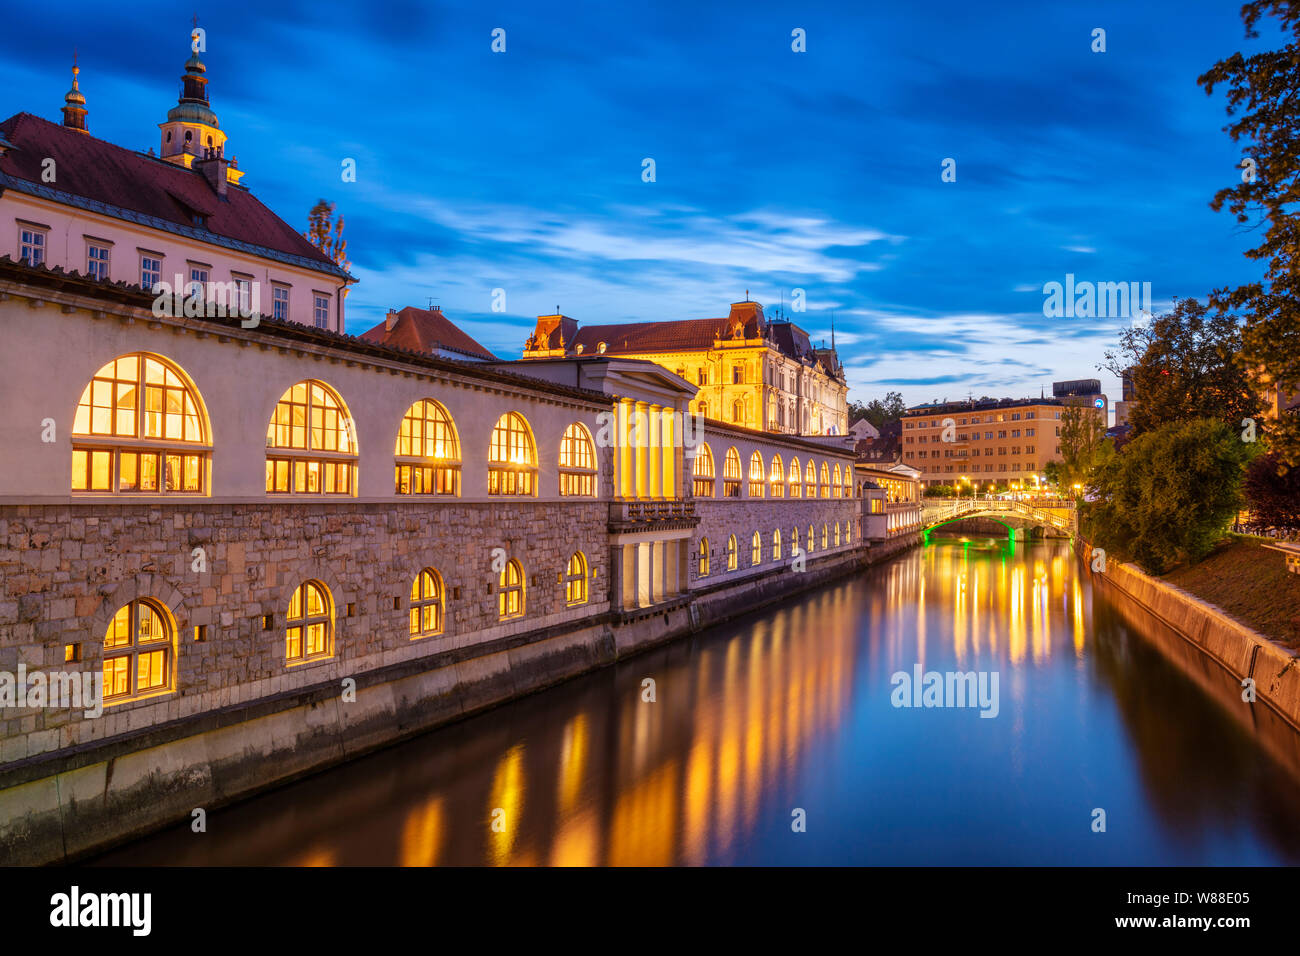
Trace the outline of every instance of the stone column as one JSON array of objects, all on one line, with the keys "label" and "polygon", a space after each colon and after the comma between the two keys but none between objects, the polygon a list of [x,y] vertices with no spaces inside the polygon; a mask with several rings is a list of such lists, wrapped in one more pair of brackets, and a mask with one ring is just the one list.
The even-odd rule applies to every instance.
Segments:
[{"label": "stone column", "polygon": [[648,465],[648,496],[653,499],[661,499],[667,496],[663,493],[662,442],[660,417],[661,407],[656,405],[649,405],[646,418]]},{"label": "stone column", "polygon": [[649,440],[649,424],[648,405],[644,402],[636,402],[634,407],[636,419],[635,465],[635,496],[643,500],[650,497],[649,488],[648,450]]}]

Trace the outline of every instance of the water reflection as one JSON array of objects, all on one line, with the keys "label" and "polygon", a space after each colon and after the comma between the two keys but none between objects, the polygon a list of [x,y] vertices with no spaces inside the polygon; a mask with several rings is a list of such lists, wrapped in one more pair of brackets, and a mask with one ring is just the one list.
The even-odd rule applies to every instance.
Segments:
[{"label": "water reflection", "polygon": [[[1261,751],[1247,734],[1122,621],[1080,574],[1065,544],[935,538],[925,549],[781,607],[608,669],[210,816],[206,836],[178,828],[113,852],[105,863],[352,865],[356,864],[627,865],[794,863],[1240,863],[1300,861],[1300,786]],[[983,720],[975,709],[898,709],[890,704],[890,676],[919,664],[922,670],[998,671],[1002,696],[998,718]],[[1108,833],[1091,832],[1092,808],[1107,809]],[[655,702],[642,699],[646,677],[655,679]],[[807,816],[807,832],[790,827],[797,810]]]}]

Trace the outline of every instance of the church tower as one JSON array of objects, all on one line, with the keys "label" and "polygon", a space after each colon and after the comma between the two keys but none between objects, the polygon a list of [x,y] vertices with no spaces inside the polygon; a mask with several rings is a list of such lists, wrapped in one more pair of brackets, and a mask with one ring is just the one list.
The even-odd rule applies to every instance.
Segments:
[{"label": "church tower", "polygon": [[65,96],[65,104],[62,108],[64,127],[88,134],[85,120],[87,112],[84,95],[80,92],[78,81],[79,67],[74,59],[74,65],[72,69],[73,77],[72,87]]},{"label": "church tower", "polygon": [[[167,121],[159,125],[161,136],[160,157],[164,160],[191,169],[196,161],[224,158],[226,135],[220,128],[218,120],[209,103],[207,89],[206,67],[196,50],[185,64],[181,95],[176,106],[168,111]],[[232,162],[222,164],[227,182],[236,184],[243,175]]]}]

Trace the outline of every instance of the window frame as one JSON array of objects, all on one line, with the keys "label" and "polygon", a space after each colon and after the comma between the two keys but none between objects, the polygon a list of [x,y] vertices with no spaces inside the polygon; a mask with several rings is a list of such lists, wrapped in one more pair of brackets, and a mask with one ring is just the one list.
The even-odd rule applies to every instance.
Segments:
[{"label": "window frame", "polygon": [[[425,567],[418,572],[412,584],[408,604],[408,628],[410,641],[443,634],[445,618],[445,587],[439,571],[432,567]],[[427,625],[430,612],[433,619],[432,626]],[[432,587],[426,589],[426,583]],[[433,593],[425,593],[429,589]]]},{"label": "window frame", "polygon": [[[142,700],[175,692],[177,681],[176,626],[169,610],[159,602],[147,597],[138,597],[119,608],[112,617],[102,639],[102,702],[105,707]],[[166,675],[162,683],[140,690],[139,683],[141,654],[153,655],[161,652],[163,664],[160,670]],[[163,633],[160,638],[144,641],[139,636],[140,617],[138,607],[145,607],[156,618]],[[109,676],[110,662],[127,660],[126,675],[128,689],[121,693],[112,693],[110,689],[115,683]],[[125,643],[110,646],[109,638],[123,611],[127,612],[127,638]]]},{"label": "window frame", "polygon": [[[290,598],[286,613],[284,637],[286,666],[296,666],[332,658],[334,649],[335,606],[332,593],[325,583],[317,579],[306,579],[296,586]],[[320,626],[323,649],[313,652],[308,650],[312,627]],[[319,614],[312,614],[308,594],[314,590],[321,596],[323,607]],[[295,655],[290,652],[295,630],[300,632],[297,636],[299,654]],[[300,599],[301,615],[294,617],[294,602]]]}]

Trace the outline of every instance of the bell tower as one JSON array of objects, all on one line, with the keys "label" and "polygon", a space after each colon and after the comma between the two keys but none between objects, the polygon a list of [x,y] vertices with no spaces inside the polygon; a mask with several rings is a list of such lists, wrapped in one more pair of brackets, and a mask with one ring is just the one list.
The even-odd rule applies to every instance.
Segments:
[{"label": "bell tower", "polygon": [[[168,111],[166,122],[159,124],[161,135],[160,159],[191,169],[195,162],[208,158],[223,158],[227,135],[220,129],[218,120],[209,103],[207,88],[206,66],[195,49],[186,64],[182,79],[182,90],[177,105]],[[225,171],[228,182],[237,184],[242,175],[232,160]],[[196,33],[191,36],[195,39],[200,35]]]},{"label": "bell tower", "polygon": [[65,97],[65,104],[62,108],[64,127],[88,134],[85,117],[87,113],[84,95],[80,92],[78,80],[79,68],[74,55],[73,78],[72,86]]}]

